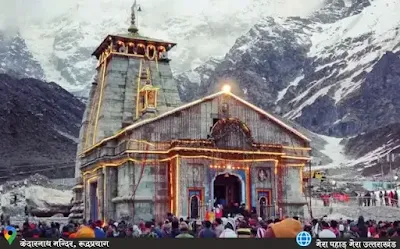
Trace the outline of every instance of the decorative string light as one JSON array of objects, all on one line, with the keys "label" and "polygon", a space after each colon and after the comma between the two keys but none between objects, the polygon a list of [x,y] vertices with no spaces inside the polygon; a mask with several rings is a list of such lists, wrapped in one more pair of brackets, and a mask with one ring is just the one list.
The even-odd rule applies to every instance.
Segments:
[{"label": "decorative string light", "polygon": [[[144,160],[139,160],[129,157],[128,158],[113,162],[106,163],[102,163],[98,166],[93,169],[82,172],[84,176],[90,174],[91,174],[104,167],[117,167],[127,162],[144,163],[151,165],[158,163],[167,162],[172,160],[179,156],[180,158],[199,159],[204,159],[215,160],[226,161],[227,159],[216,157],[207,156],[203,155],[193,156],[177,155],[175,155],[170,157],[162,159],[154,160],[150,159]],[[236,162],[268,162],[268,161],[272,162],[276,165],[278,164],[278,160],[269,158],[267,159],[229,159],[229,161]]]},{"label": "decorative string light", "polygon": [[177,156],[176,159],[176,188],[175,192],[176,208],[175,212],[176,216],[180,215],[179,212],[179,199],[180,183],[180,169],[179,171],[180,165],[179,156]]},{"label": "decorative string light", "polygon": [[214,169],[220,169],[237,170],[249,170],[249,167],[236,166],[226,165],[210,165],[209,168]]},{"label": "decorative string light", "polygon": [[[171,146],[177,143],[188,144],[202,144],[213,145],[213,141],[207,140],[200,140],[180,139],[182,140],[178,140],[164,141],[162,142],[158,141],[138,140],[134,140],[132,141],[143,143],[143,142],[148,143],[164,145],[169,145]],[[272,148],[280,149],[295,150],[310,151],[312,149],[309,147],[295,147],[285,146],[273,144],[261,144],[253,143],[254,148],[255,147]],[[101,144],[98,144],[80,154],[81,157],[85,154],[99,146]],[[285,154],[286,156],[286,153],[282,152],[281,155]],[[227,150],[225,151],[229,151],[231,150]]]}]

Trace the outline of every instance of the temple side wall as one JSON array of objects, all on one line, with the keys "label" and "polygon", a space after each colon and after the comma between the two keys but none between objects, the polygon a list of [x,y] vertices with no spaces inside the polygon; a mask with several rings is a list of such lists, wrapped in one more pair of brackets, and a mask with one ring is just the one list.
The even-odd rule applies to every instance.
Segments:
[{"label": "temple side wall", "polygon": [[275,162],[258,162],[253,165],[250,170],[251,182],[251,193],[252,197],[251,202],[252,207],[257,207],[258,202],[260,198],[265,194],[269,195],[267,197],[268,202],[267,205],[271,206],[275,205],[276,197],[275,175],[274,172]]}]

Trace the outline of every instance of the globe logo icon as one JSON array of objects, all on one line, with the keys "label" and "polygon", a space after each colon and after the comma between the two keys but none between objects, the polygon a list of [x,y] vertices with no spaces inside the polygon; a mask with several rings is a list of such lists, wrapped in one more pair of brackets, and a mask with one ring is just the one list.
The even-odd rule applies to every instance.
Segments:
[{"label": "globe logo icon", "polygon": [[298,245],[302,247],[306,247],[310,245],[312,240],[312,238],[310,234],[307,232],[303,231],[299,233],[298,233],[296,237],[296,241]]}]

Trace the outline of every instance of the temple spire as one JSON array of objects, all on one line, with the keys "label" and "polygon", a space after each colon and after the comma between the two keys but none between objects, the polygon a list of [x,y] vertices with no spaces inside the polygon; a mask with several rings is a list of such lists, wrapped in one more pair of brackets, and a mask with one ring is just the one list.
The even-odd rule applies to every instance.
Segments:
[{"label": "temple spire", "polygon": [[129,28],[128,29],[129,33],[133,34],[137,34],[138,33],[138,29],[136,25],[136,0],[135,0],[131,8],[131,24]]}]

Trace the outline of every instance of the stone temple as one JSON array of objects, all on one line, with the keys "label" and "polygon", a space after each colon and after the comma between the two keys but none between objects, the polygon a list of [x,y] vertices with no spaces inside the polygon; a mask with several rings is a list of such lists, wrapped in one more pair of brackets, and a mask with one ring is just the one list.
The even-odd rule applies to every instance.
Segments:
[{"label": "stone temple", "polygon": [[277,118],[235,95],[226,87],[221,91],[190,103],[181,103],[169,63],[168,52],[176,43],[141,36],[135,24],[135,5],[132,12],[132,21],[127,34],[108,35],[93,53],[98,60],[96,77],[91,89],[81,128],[76,167],[77,184],[74,188],[74,205],[69,216],[73,219],[100,220],[127,220],[132,221],[156,219],[163,219],[168,211],[180,217],[200,218],[217,203],[228,205],[234,203],[244,203],[248,209],[254,208],[260,216],[303,215],[305,201],[302,184],[303,167],[310,161],[311,151],[309,139]]}]

